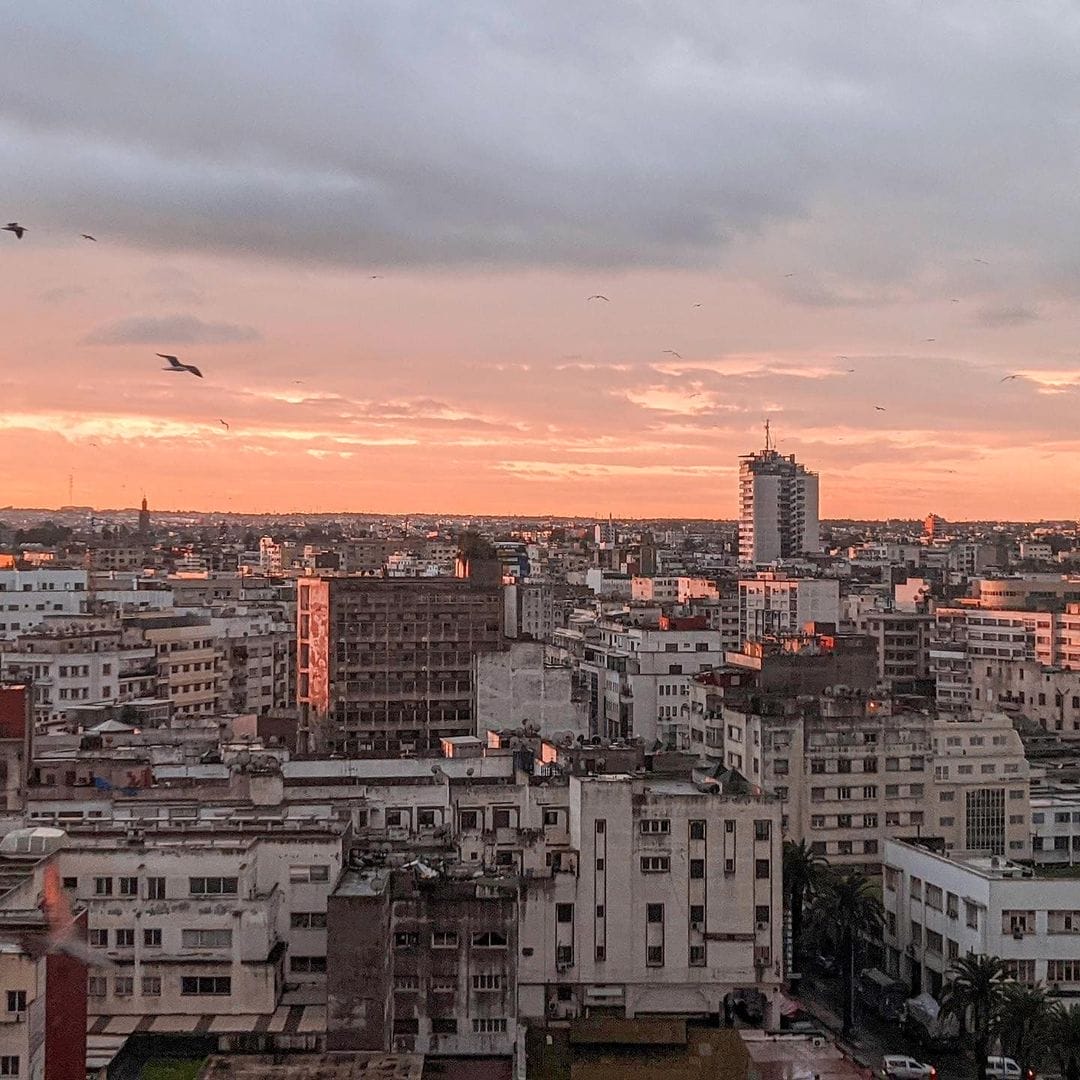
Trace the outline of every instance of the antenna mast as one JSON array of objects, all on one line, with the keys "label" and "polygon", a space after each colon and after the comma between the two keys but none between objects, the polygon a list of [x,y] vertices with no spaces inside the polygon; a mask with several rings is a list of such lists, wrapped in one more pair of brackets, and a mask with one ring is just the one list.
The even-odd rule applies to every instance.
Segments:
[{"label": "antenna mast", "polygon": [[766,419],[764,423],[765,433],[765,450],[768,451],[772,449],[770,435],[770,420]]}]

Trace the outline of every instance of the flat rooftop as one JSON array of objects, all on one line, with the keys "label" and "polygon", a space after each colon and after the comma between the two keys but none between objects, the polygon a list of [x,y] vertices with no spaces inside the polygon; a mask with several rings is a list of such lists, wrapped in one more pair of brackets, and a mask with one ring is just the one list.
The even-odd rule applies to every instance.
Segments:
[{"label": "flat rooftop", "polygon": [[200,1074],[200,1080],[421,1080],[424,1057],[418,1054],[391,1054],[380,1052],[334,1054],[300,1054],[283,1058],[266,1055],[215,1055],[210,1058]]}]

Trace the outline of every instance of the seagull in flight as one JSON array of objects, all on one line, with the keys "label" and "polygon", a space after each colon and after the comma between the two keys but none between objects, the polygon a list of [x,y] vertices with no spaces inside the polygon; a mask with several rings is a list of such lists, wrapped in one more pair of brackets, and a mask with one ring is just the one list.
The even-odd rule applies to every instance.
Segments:
[{"label": "seagull in flight", "polygon": [[165,354],[155,354],[160,358],[165,359],[169,365],[162,370],[179,373],[184,372],[188,372],[200,378],[204,378],[201,372],[196,366],[182,363],[176,356]]},{"label": "seagull in flight", "polygon": [[784,274],[785,279],[786,278],[791,278],[797,275],[793,272]]},{"label": "seagull in flight", "polygon": [[1000,379],[999,383],[1020,378],[1021,376],[1018,374],[1010,374]]},{"label": "seagull in flight", "polygon": [[374,280],[381,279],[383,275],[371,274],[373,275],[369,275],[369,280]]},{"label": "seagull in flight", "polygon": [[16,235],[17,239],[21,239],[27,230],[17,222],[10,222],[1,228],[0,231],[8,231],[12,232]]},{"label": "seagull in flight", "polygon": [[682,360],[681,354],[676,351],[672,349],[664,349],[663,353],[674,357]]},{"label": "seagull in flight", "polygon": [[80,233],[81,237],[86,240],[96,242],[96,237],[85,233]]},{"label": "seagull in flight", "polygon": [[698,302],[693,304],[692,307],[696,308],[703,307],[702,303]]},{"label": "seagull in flight", "polygon": [[888,411],[883,407],[875,404],[874,409],[877,411],[883,411],[881,412]]},{"label": "seagull in flight", "polygon": [[990,265],[986,260],[979,258],[973,258],[973,261],[979,264],[986,265]]},{"label": "seagull in flight", "polygon": [[931,338],[924,339],[925,342],[935,342],[936,338],[931,337]]},{"label": "seagull in flight", "polygon": [[606,302],[610,302],[609,298],[601,294],[593,294],[586,299],[590,301],[595,300],[601,300]]},{"label": "seagull in flight", "polygon": [[227,430],[230,430],[230,425],[224,420],[219,418],[218,422]]}]

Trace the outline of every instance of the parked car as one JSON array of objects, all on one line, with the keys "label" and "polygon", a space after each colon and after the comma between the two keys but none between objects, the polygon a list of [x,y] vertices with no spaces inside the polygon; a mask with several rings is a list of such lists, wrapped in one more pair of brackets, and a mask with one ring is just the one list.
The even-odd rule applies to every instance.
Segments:
[{"label": "parked car", "polygon": [[937,1071],[934,1066],[922,1063],[913,1058],[902,1055],[886,1055],[884,1059],[883,1076],[890,1080],[936,1080]]},{"label": "parked car", "polygon": [[[988,1080],[1021,1080],[1021,1069],[1017,1062],[1012,1058],[1000,1056],[989,1056],[987,1060],[986,1073]],[[1035,1080],[1036,1076],[1035,1071],[1029,1068],[1025,1080]]]}]

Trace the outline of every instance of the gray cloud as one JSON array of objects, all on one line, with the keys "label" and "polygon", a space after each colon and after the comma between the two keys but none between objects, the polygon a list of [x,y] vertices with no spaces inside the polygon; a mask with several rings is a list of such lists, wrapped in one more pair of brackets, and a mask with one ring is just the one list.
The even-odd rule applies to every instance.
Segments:
[{"label": "gray cloud", "polygon": [[1008,327],[1022,325],[1038,320],[1039,316],[1038,310],[1031,306],[1019,304],[987,307],[979,311],[977,315],[978,322],[984,327],[993,328]]},{"label": "gray cloud", "polygon": [[829,271],[827,294],[800,297],[806,303],[860,303],[877,285],[911,277],[927,264],[971,268],[973,254],[992,260],[998,274],[1037,280],[1075,275],[1080,226],[1074,143],[1060,136],[1080,108],[1074,58],[1080,48],[1080,10],[1062,0],[1031,5],[999,0],[962,0],[920,7],[916,19],[907,4],[833,0],[822,6],[783,0],[762,7],[679,0],[656,6],[466,0],[452,5],[372,0],[224,7],[209,0],[132,12],[62,2],[9,9],[22,46],[0,69],[0,165],[22,220],[72,229],[107,222],[110,235],[145,247],[354,265],[520,267],[712,266],[738,258],[748,271],[774,279],[797,265]]},{"label": "gray cloud", "polygon": [[230,323],[207,322],[191,315],[177,314],[164,316],[134,316],[120,319],[96,328],[83,338],[82,343],[90,345],[122,345],[135,344],[158,345],[198,344],[226,344],[256,341],[260,336],[254,328]]}]

